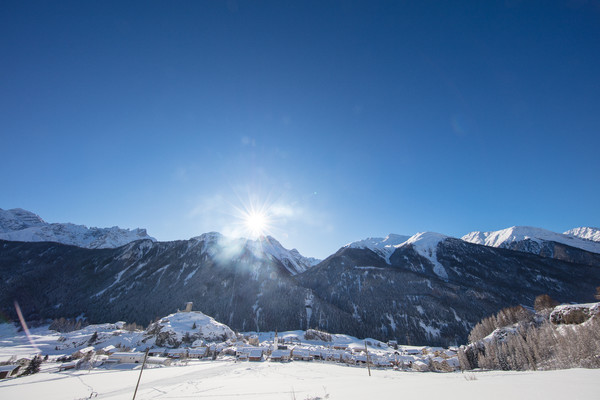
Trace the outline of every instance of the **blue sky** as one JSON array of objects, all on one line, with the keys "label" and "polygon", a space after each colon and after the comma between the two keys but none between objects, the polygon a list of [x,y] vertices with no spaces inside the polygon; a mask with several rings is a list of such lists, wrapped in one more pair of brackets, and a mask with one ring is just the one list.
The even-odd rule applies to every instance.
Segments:
[{"label": "blue sky", "polygon": [[0,6],[0,126],[2,162],[1,209],[20,207],[36,212],[49,222],[71,222],[93,226],[143,227],[160,240],[186,239],[213,230],[234,234],[240,222],[239,209],[253,205],[266,207],[271,219],[270,232],[288,248],[296,247],[305,255],[325,257],[346,243],[366,237],[434,231],[458,237],[474,230],[496,230],[515,225],[532,225],[560,232],[576,226],[600,226],[600,156],[600,1],[423,1],[413,2],[389,1],[230,1],[124,2],[41,2],[3,1]]}]

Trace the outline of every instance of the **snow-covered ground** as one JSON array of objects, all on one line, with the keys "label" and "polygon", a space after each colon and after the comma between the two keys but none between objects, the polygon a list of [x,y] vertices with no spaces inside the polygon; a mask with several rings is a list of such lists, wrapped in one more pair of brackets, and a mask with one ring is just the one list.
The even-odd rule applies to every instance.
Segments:
[{"label": "snow-covered ground", "polygon": [[[187,399],[191,398],[250,399],[380,399],[414,398],[451,400],[456,399],[510,399],[541,398],[545,400],[558,399],[594,399],[600,392],[600,370],[587,370],[581,369],[535,372],[512,372],[426,373],[401,372],[389,370],[372,370],[369,378],[366,368],[345,366],[316,362],[264,363],[214,361],[200,361],[184,366],[144,369],[136,399]],[[97,394],[97,399],[132,399],[140,369],[128,369],[106,370],[102,369],[55,372],[42,372],[31,376],[0,381],[0,399],[83,399]]]},{"label": "snow-covered ground", "polygon": [[[372,368],[370,377],[366,366],[324,361],[254,362],[236,361],[235,357],[225,355],[216,359],[174,361],[171,366],[149,365],[143,372],[137,399],[177,399],[200,398],[239,399],[389,399],[401,397],[415,398],[472,399],[496,399],[538,397],[549,399],[575,398],[580,399],[595,398],[600,391],[600,370],[579,369],[538,372],[453,372],[445,373],[401,371],[390,368]],[[131,399],[139,374],[140,364],[103,364],[96,367],[59,371],[60,363],[55,362],[57,356],[70,353],[89,345],[89,339],[95,331],[98,335],[98,348],[119,342],[122,346],[133,347],[154,341],[141,331],[126,332],[121,323],[89,326],[81,330],[63,334],[48,330],[48,326],[31,329],[31,338],[37,347],[11,324],[0,324],[0,363],[13,356],[17,359],[38,353],[51,355],[42,365],[41,372],[30,376],[0,380],[0,399],[82,399],[86,398],[109,399]],[[335,344],[348,348],[349,353],[369,343],[369,353],[375,358],[393,354],[394,350],[383,343],[372,339],[360,339],[340,334],[330,335],[331,343],[315,339],[307,341],[304,331],[279,332],[278,337],[293,347],[306,346],[323,347]],[[257,335],[262,346],[272,343],[274,331],[256,334],[247,332],[247,336]],[[419,353],[422,347],[401,346],[403,353],[411,349]],[[177,313],[176,317],[197,317],[196,313]],[[403,355],[407,359],[417,360],[426,357]],[[184,326],[191,325],[186,319]]]}]

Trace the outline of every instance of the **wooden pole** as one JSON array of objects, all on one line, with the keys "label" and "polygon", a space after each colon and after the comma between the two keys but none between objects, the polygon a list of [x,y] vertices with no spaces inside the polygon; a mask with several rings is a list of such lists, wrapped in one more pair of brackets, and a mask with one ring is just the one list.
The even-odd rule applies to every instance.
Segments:
[{"label": "wooden pole", "polygon": [[369,359],[369,355],[366,340],[365,342],[365,348],[366,356],[368,371],[369,376],[371,376],[370,366]]},{"label": "wooden pole", "polygon": [[133,397],[133,400],[135,400],[137,392],[141,378],[142,374],[147,358],[149,352],[149,348],[147,348],[145,354],[141,370],[140,371],[140,372],[136,386]]}]

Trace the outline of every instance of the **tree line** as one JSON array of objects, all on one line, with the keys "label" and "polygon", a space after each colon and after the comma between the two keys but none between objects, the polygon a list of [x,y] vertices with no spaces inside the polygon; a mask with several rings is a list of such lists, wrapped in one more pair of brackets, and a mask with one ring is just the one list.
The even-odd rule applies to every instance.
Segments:
[{"label": "tree line", "polygon": [[459,361],[463,370],[480,368],[494,370],[540,370],[574,368],[600,368],[600,313],[584,319],[580,311],[574,309],[573,318],[567,318],[560,324],[553,323],[549,318],[556,302],[546,295],[536,297],[534,311],[527,310],[522,306],[506,308],[496,314],[484,319],[473,328],[469,336],[469,345],[461,347],[459,351]]}]

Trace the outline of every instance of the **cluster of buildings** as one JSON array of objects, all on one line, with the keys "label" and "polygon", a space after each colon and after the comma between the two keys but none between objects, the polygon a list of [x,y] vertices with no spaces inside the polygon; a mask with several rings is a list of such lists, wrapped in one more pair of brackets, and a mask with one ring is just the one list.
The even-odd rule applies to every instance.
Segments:
[{"label": "cluster of buildings", "polygon": [[[321,344],[302,343],[298,338],[284,340],[275,334],[274,339],[259,343],[257,335],[248,336],[241,340],[190,348],[151,348],[147,352],[134,351],[128,352],[118,351],[112,346],[99,350],[95,358],[96,365],[105,365],[129,363],[143,363],[146,357],[146,363],[167,365],[195,360],[227,360],[237,362],[284,362],[295,361],[310,362],[315,361],[337,363],[348,365],[369,366],[377,368],[389,368],[419,371],[453,371],[460,368],[457,355],[457,349],[453,348],[448,349],[428,347],[402,347],[392,342],[385,346],[372,346],[368,349],[365,345],[335,343]],[[80,361],[75,360],[65,364],[63,369],[77,368]],[[78,351],[74,356],[80,356],[90,350],[86,348]]]},{"label": "cluster of buildings", "polygon": [[[201,340],[194,340],[189,347],[167,348],[149,348],[142,351],[130,351],[120,343],[103,347],[92,345],[98,337],[97,331],[90,337],[79,334],[77,340],[68,339],[77,351],[69,355],[54,356],[50,361],[56,361],[55,367],[58,371],[93,368],[101,366],[108,367],[119,364],[153,364],[165,366],[190,362],[190,360],[225,360],[235,362],[326,362],[357,366],[368,366],[376,368],[391,368],[401,370],[426,371],[453,371],[460,368],[456,348],[444,348],[399,346],[395,341],[384,343],[370,340],[362,341],[343,335],[334,335],[310,329],[305,332],[300,331],[289,333],[280,338],[277,332],[268,338],[262,333],[262,342],[257,334],[239,335],[225,342],[207,344]],[[24,359],[19,362],[15,359],[0,361],[0,380],[16,376],[27,366],[30,360]],[[192,303],[187,303],[185,309],[177,313],[192,314]],[[116,329],[109,337],[113,338],[121,336],[122,329]],[[184,320],[183,325],[188,326],[191,321]],[[179,329],[177,335],[182,335],[184,330]],[[61,336],[57,341],[66,342]],[[55,351],[62,351],[57,345]],[[195,322],[192,329],[196,329]]]},{"label": "cluster of buildings", "polygon": [[[331,342],[318,344],[308,341],[303,343],[296,337],[277,338],[277,332],[273,339],[259,343],[258,336],[252,335],[232,341],[189,348],[151,348],[146,351],[123,351],[111,345],[99,349],[89,346],[78,350],[69,356],[64,356],[54,359],[58,364],[58,371],[93,368],[101,366],[108,367],[118,364],[140,364],[145,363],[166,366],[173,364],[187,363],[191,360],[226,360],[235,362],[327,362],[355,366],[369,366],[373,368],[391,368],[399,370],[425,371],[453,371],[460,368],[456,348],[412,347],[398,346],[394,341],[387,344],[367,342],[363,344],[356,342],[350,344]],[[9,365],[0,365],[0,379],[15,377],[25,365],[12,363]]]}]

